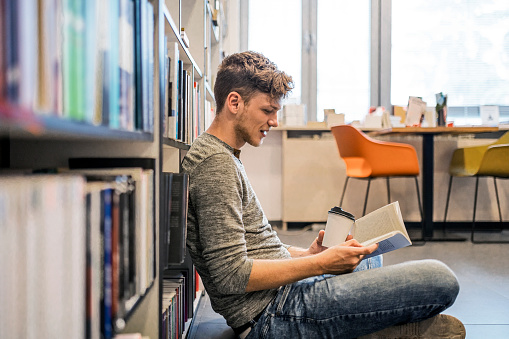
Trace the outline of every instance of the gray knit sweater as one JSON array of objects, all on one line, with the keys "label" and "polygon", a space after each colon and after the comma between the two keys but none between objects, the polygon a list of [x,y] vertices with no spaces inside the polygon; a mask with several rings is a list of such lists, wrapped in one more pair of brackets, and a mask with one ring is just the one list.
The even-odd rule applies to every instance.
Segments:
[{"label": "gray knit sweater", "polygon": [[245,293],[254,259],[282,259],[291,257],[286,245],[282,244],[270,225],[250,184],[241,161],[234,155],[237,151],[213,135],[205,133],[196,139],[182,162],[183,171],[190,175],[187,245],[193,261],[209,295],[213,309],[225,318],[228,325],[234,328],[245,324],[264,309],[275,295],[278,290],[274,289]]}]

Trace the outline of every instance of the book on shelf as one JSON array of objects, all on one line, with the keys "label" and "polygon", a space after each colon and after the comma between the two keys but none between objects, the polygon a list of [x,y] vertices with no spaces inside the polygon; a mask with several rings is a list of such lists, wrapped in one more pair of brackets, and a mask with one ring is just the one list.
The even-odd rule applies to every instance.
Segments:
[{"label": "book on shelf", "polygon": [[329,218],[326,225],[323,245],[329,247],[345,242],[346,235],[350,234],[360,243],[364,246],[369,246],[375,243],[379,244],[378,250],[364,257],[367,258],[378,255],[404,247],[412,245],[412,243],[406,229],[398,202],[397,201],[378,209],[356,220],[342,224],[338,227],[345,227],[343,232],[337,230],[338,223]]},{"label": "book on shelf", "polygon": [[164,206],[163,212],[167,215],[165,228],[167,233],[166,239],[168,239],[166,263],[169,265],[174,264],[180,264],[184,261],[186,252],[187,219],[188,205],[189,183],[189,176],[185,173],[164,173],[165,177],[169,177],[167,189],[171,190],[167,193],[170,201]]},{"label": "book on shelf", "polygon": [[168,42],[168,56],[170,65],[169,72],[169,78],[168,101],[169,108],[168,111],[168,137],[173,139],[177,139],[177,127],[178,105],[179,72],[179,52],[178,43],[174,42]]},{"label": "book on shelf", "polygon": [[[70,172],[75,172],[90,176],[93,175],[126,175],[133,179],[135,208],[134,212],[135,244],[136,286],[136,295],[143,295],[154,280],[155,274],[155,232],[154,213],[155,209],[154,194],[154,159],[144,158],[73,158],[69,159]],[[126,301],[126,309],[129,310],[136,299]]]},{"label": "book on shelf", "polygon": [[154,9],[152,3],[148,2],[147,5],[147,20],[148,28],[147,32],[148,52],[148,125],[147,123],[145,131],[149,132],[153,132],[154,128],[154,66]]},{"label": "book on shelf", "polygon": [[166,324],[163,324],[164,330],[163,335],[167,335],[172,338],[180,338],[183,332],[187,318],[185,311],[186,279],[186,278],[181,272],[165,272],[162,281],[162,302],[163,314],[166,313]]},{"label": "book on shelf", "polygon": [[119,94],[119,124],[122,129],[130,130],[134,130],[134,116],[135,112],[134,103],[134,69],[135,65],[134,60],[134,2],[130,0],[120,0],[119,7],[119,75],[120,79],[119,83],[120,87]]},{"label": "book on shelf", "polygon": [[154,17],[153,14],[153,5],[146,0],[135,0],[136,11],[135,22],[135,38],[136,82],[136,123],[137,129],[148,132],[153,132],[153,105],[150,101],[153,89],[153,63],[154,49],[153,32]]},{"label": "book on shelf", "polygon": [[44,115],[54,114],[58,116],[62,116],[62,81],[61,58],[62,54],[61,45],[61,23],[60,19],[62,11],[60,2],[54,1],[42,0],[38,2],[37,11],[38,11],[37,30],[38,65],[37,78],[37,91],[36,96],[35,109]]},{"label": "book on shelf", "polygon": [[[94,125],[103,125],[113,129],[153,131],[153,97],[150,89],[153,84],[154,52],[153,29],[153,5],[146,0],[139,0],[144,10],[143,35],[137,34],[135,15],[140,13],[132,0],[124,0],[116,2],[102,1],[70,1],[40,0],[34,7],[23,1],[2,3],[1,23],[2,36],[0,40],[3,52],[0,61],[0,79],[2,111],[10,110],[3,115],[8,118],[20,116],[19,121],[25,122],[24,116],[53,116]],[[145,80],[143,109],[135,109],[136,84],[134,79],[137,68],[143,67]],[[135,42],[141,43],[143,36],[147,49],[139,66],[135,63],[136,56]],[[144,125],[140,127],[134,125],[134,114],[147,114]]]},{"label": "book on shelf", "polygon": [[[163,75],[164,97],[163,96],[164,104],[164,110],[162,114],[162,119],[161,123],[162,127],[162,136],[168,139],[168,135],[169,103],[169,81],[170,81],[169,77],[171,58],[165,54],[164,61],[164,71]],[[168,38],[163,40],[164,44],[163,51],[167,51],[168,47]]]},{"label": "book on shelf", "polygon": [[108,109],[109,117],[108,126],[114,129],[120,129],[120,108],[119,104],[120,98],[120,80],[119,47],[119,2],[115,1],[106,1],[108,9],[107,14],[108,29],[105,33],[109,35],[108,57],[106,70],[108,73],[108,93],[109,97],[108,102]]},{"label": "book on shelf", "polygon": [[198,82],[194,82],[193,89],[193,131],[192,142],[200,135],[203,130],[203,125],[202,127],[203,122],[201,106],[201,93],[200,86]]},{"label": "book on shelf", "polygon": [[183,119],[184,111],[184,100],[183,98],[184,94],[185,78],[184,76],[185,72],[183,62],[182,60],[178,60],[178,79],[177,84],[178,88],[177,89],[177,140],[184,142],[184,134],[183,136],[184,128],[184,123]]},{"label": "book on shelf", "polygon": [[196,288],[199,283],[196,277],[196,270],[191,259],[189,255],[186,255],[184,261],[181,263],[168,266],[164,271],[163,275],[166,276],[173,274],[179,274],[183,275],[185,279],[185,283],[184,310],[187,318],[192,318],[194,313],[193,307],[196,296]]},{"label": "book on shelf", "polygon": [[0,289],[0,327],[4,338],[35,337],[54,338],[59,337],[84,338],[86,309],[85,297],[86,267],[85,192],[86,183],[81,176],[35,175],[12,175],[0,176],[0,179],[0,224],[0,270],[9,273],[2,276],[2,289]]},{"label": "book on shelf", "polygon": [[76,121],[84,121],[86,116],[85,111],[85,96],[86,98],[85,78],[87,73],[86,66],[86,53],[87,26],[85,25],[86,19],[86,6],[85,2],[71,1],[62,1],[62,13],[63,37],[62,41],[63,45],[63,57],[62,61],[64,94],[63,98],[64,108],[64,116]]}]

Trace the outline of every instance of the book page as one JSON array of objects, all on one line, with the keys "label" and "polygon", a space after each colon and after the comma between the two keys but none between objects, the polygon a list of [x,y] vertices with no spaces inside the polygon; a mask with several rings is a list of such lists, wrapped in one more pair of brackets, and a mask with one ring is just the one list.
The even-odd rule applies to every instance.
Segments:
[{"label": "book page", "polygon": [[409,238],[402,218],[399,206],[399,202],[395,202],[378,209],[359,219],[355,222],[353,234],[354,238],[361,243],[364,243],[370,240],[381,237],[394,231],[399,231],[407,238]]}]

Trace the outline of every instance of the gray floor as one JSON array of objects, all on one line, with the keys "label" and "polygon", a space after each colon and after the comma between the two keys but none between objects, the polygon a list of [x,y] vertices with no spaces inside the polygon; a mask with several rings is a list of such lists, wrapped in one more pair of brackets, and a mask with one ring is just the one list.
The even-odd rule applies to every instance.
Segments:
[{"label": "gray floor", "polygon": [[[389,265],[408,260],[430,258],[441,260],[448,265],[457,275],[460,282],[461,290],[456,302],[446,313],[455,316],[465,324],[468,339],[502,339],[509,338],[509,244],[475,244],[467,242],[429,242],[422,246],[413,246],[395,251],[384,255],[384,264]],[[233,331],[226,325],[225,320],[211,309],[207,296],[205,295],[200,303],[195,319],[188,333],[187,339],[231,339],[235,338]],[[291,230],[286,232],[277,231],[283,242],[297,246],[307,247],[316,236],[316,232],[312,231]]]}]

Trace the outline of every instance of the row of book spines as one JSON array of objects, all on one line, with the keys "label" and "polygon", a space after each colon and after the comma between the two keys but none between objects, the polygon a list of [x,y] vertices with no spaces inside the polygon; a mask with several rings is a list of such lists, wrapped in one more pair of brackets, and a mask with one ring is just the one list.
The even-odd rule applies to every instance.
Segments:
[{"label": "row of book spines", "polygon": [[[41,337],[111,338],[115,328],[123,327],[123,319],[153,280],[154,272],[149,266],[153,260],[154,253],[141,253],[138,239],[143,232],[134,223],[136,211],[150,208],[150,204],[141,207],[134,197],[137,192],[119,181],[127,178],[102,178],[100,183],[80,176],[58,175],[0,177],[0,209],[9,212],[1,215],[10,221],[4,223],[3,234],[0,240],[3,258],[8,258],[8,252],[19,253],[21,260],[17,260],[14,267],[7,261],[0,260],[2,272],[11,272],[0,293],[17,291],[0,306],[0,326],[6,330],[6,334],[21,334],[36,328]],[[138,278],[145,273],[149,279],[144,287]],[[37,311],[31,303],[36,299],[43,309]],[[86,329],[81,326],[86,318]],[[26,302],[21,299],[16,296],[24,296]],[[152,257],[152,261],[141,258]],[[42,326],[50,322],[53,326]],[[26,328],[27,323],[35,326]],[[152,252],[154,247],[146,246]]]},{"label": "row of book spines", "polygon": [[[97,125],[105,125],[115,129],[153,131],[153,108],[149,103],[149,82],[153,82],[153,68],[149,64],[153,59],[153,22],[153,6],[146,0],[116,0],[110,1],[88,0],[38,0],[36,7],[24,1],[2,2],[0,9],[0,44],[2,48],[0,55],[0,101],[23,107],[34,115],[50,115]],[[139,63],[145,70],[139,71],[136,64],[135,42],[141,39],[147,40],[147,50],[144,60]],[[142,90],[146,93],[141,106],[137,94]],[[143,7],[145,16],[134,17]],[[0,115],[6,115],[2,108]],[[142,110],[135,108],[140,105]],[[138,26],[145,27],[138,30]]]},{"label": "row of book spines", "polygon": [[186,143],[190,143],[200,135],[204,129],[204,114],[202,101],[200,84],[196,81],[192,81],[192,75],[185,67],[183,61],[179,59],[178,43],[166,43],[168,53],[165,64],[165,104],[163,136]]},{"label": "row of book spines", "polygon": [[186,277],[182,275],[179,275],[172,278],[164,278],[162,284],[162,319],[161,317],[162,325],[162,339],[181,339],[185,328],[185,324],[188,318],[185,310],[186,294]]}]

